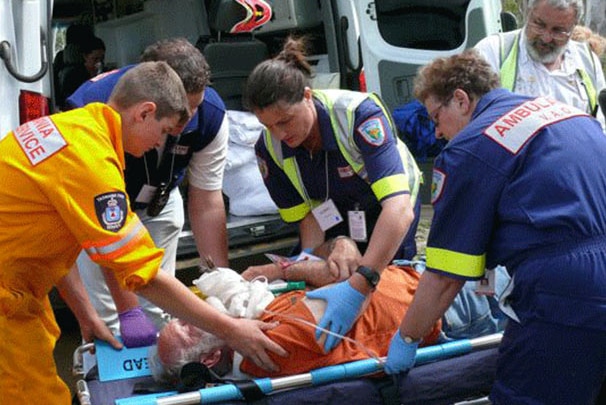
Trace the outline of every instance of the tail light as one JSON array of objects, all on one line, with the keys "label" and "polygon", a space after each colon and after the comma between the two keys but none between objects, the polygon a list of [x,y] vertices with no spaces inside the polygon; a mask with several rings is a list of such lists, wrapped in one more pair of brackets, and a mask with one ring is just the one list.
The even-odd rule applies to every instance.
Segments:
[{"label": "tail light", "polygon": [[359,77],[360,92],[367,92],[367,87],[366,83],[364,67],[360,70]]},{"label": "tail light", "polygon": [[29,121],[49,114],[49,100],[44,95],[31,91],[21,90],[19,98],[20,120],[20,124],[22,124]]}]

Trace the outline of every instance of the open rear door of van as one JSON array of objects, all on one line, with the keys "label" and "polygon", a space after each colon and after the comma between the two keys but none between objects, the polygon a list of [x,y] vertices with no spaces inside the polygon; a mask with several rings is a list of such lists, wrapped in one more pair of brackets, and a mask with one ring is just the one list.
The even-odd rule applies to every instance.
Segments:
[{"label": "open rear door of van", "polygon": [[367,90],[379,93],[391,110],[412,100],[412,92],[413,80],[419,67],[426,64],[436,57],[454,54],[473,46],[481,39],[487,35],[501,31],[501,0],[353,0],[360,33],[360,47],[364,69],[364,78]]},{"label": "open rear door of van", "polygon": [[49,33],[49,14],[53,4],[53,0],[0,0],[0,138],[4,137],[8,132],[22,123],[49,113],[49,98],[51,90],[49,69],[47,40]]}]

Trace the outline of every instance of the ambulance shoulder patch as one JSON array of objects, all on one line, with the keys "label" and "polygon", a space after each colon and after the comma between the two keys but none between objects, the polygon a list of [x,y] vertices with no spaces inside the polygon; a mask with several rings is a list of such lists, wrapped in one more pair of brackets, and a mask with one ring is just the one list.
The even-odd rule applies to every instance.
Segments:
[{"label": "ambulance shoulder patch", "polygon": [[440,197],[442,193],[446,176],[447,175],[438,169],[434,169],[432,175],[431,198],[431,203],[434,204]]},{"label": "ambulance shoulder patch", "polygon": [[118,232],[124,225],[126,218],[127,210],[127,200],[126,195],[122,192],[107,192],[109,193],[100,194],[94,197],[95,211],[100,225],[106,230],[114,232]]},{"label": "ambulance shoulder patch", "polygon": [[364,140],[366,142],[371,145],[378,146],[382,145],[385,141],[386,137],[385,130],[385,126],[382,118],[378,117],[373,117],[368,119],[358,126],[357,129]]},{"label": "ambulance shoulder patch", "polygon": [[61,133],[49,117],[42,117],[19,126],[13,133],[17,142],[32,165],[35,166],[55,154],[66,146],[67,142]]},{"label": "ambulance shoulder patch", "polygon": [[540,97],[533,100],[530,100],[516,107],[502,116],[491,125],[484,131],[484,135],[493,140],[502,147],[513,154],[517,154],[520,149],[526,144],[543,128],[548,125],[573,117],[587,115],[587,114],[573,107],[551,99]]}]

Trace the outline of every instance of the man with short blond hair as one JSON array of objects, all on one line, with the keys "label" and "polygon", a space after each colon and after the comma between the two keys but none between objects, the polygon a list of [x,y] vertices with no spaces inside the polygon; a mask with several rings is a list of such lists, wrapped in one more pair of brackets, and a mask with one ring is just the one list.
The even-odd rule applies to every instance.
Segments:
[{"label": "man with short blond hair", "polygon": [[[248,320],[237,320],[220,313],[199,299],[182,283],[160,271],[163,251],[158,248],[136,214],[130,209],[124,181],[125,152],[137,157],[164,143],[168,135],[189,119],[189,104],[181,80],[165,62],[145,62],[131,69],[119,81],[107,104],[91,103],[82,108],[37,119],[23,124],[0,140],[0,227],[0,341],[0,389],[3,404],[71,404],[70,391],[57,374],[53,350],[60,333],[48,297],[53,285],[57,287],[76,316],[86,342],[96,337],[109,341],[115,349],[121,347],[91,306],[77,271],[69,271],[82,249],[98,264],[113,271],[121,288],[137,292],[165,310],[221,337],[231,346],[262,366],[272,369],[276,366],[267,356],[266,349],[287,355],[262,332],[274,325]],[[148,95],[138,90],[127,94],[137,82],[144,89],[153,88]]]},{"label": "man with short blond hair", "polygon": [[[183,82],[192,113],[191,120],[174,131],[180,136],[169,141],[165,146],[151,150],[141,157],[127,155],[125,179],[131,205],[146,227],[157,245],[166,251],[161,268],[171,276],[175,276],[178,240],[185,221],[184,204],[179,187],[186,175],[188,180],[187,205],[190,225],[201,257],[210,256],[218,266],[228,266],[226,212],[222,193],[223,173],[227,154],[228,124],[224,102],[210,86],[210,69],[202,53],[185,38],[170,38],[158,41],[148,46],[142,54],[141,61],[165,61],[175,70]],[[78,259],[78,267],[95,308],[114,333],[120,333],[125,344],[129,347],[152,344],[158,331],[170,318],[164,311],[142,298],[118,289],[111,273],[102,270],[83,252]],[[105,102],[118,79],[136,65],[128,66],[103,74],[83,84],[66,102],[73,107],[79,107],[93,101]]]}]

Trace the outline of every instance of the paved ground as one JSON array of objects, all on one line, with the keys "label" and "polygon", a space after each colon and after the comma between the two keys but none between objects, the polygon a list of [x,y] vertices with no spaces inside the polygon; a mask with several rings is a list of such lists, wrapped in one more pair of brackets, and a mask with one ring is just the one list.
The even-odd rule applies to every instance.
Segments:
[{"label": "paved ground", "polygon": [[77,379],[71,373],[73,354],[76,349],[81,343],[80,332],[75,319],[72,314],[68,309],[64,308],[54,312],[62,332],[61,336],[55,348],[55,360],[57,364],[58,373],[72,390],[75,388]]},{"label": "paved ground", "polygon": [[[75,318],[67,308],[56,311],[57,320],[62,330],[62,334],[57,344],[55,352],[55,357],[59,374],[66,382],[72,391],[75,388],[77,379],[71,373],[73,354],[76,349],[81,343],[79,330]],[[416,236],[419,256],[424,254],[426,241],[430,223],[433,213],[431,205],[423,205],[422,210],[421,218]]]},{"label": "paved ground", "polygon": [[422,206],[421,217],[417,230],[416,238],[418,254],[419,256],[425,254],[425,250],[427,238],[433,214],[432,206],[428,204]]}]

